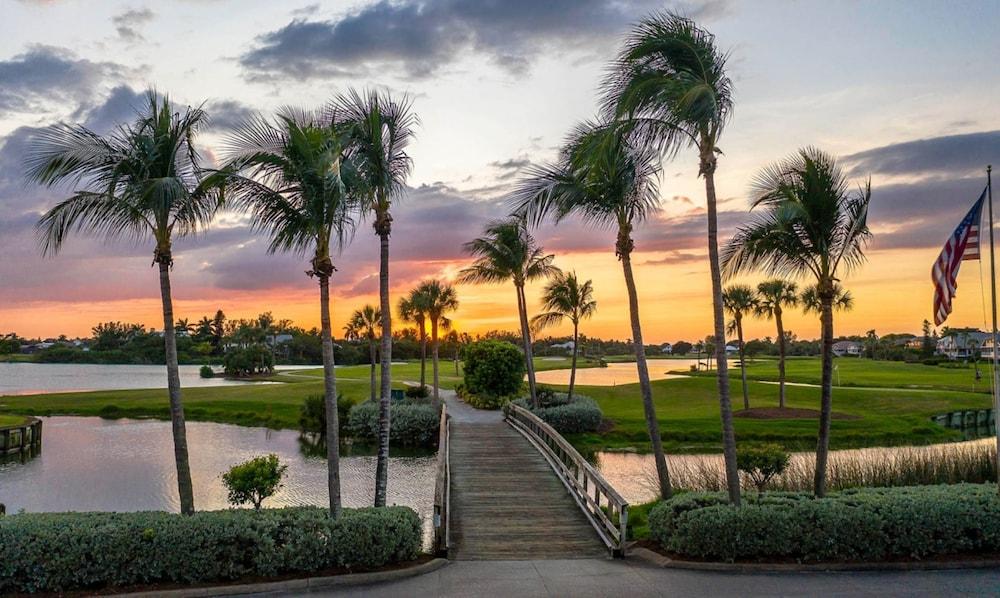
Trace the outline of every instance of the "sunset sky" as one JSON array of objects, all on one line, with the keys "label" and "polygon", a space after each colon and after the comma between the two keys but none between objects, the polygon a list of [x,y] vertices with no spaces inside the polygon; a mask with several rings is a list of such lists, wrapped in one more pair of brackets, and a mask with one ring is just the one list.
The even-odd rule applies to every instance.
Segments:
[{"label": "sunset sky", "polygon": [[[874,235],[867,265],[843,280],[857,300],[854,312],[836,316],[838,334],[916,332],[932,316],[930,267],[946,238],[984,188],[986,163],[1000,166],[1000,4],[993,2],[751,2],[712,0],[672,3],[620,0],[497,1],[449,0],[302,3],[255,0],[189,0],[172,2],[55,0],[0,0],[0,334],[13,331],[23,336],[86,335],[96,322],[122,319],[161,328],[157,273],[151,266],[152,245],[106,245],[99,240],[77,237],[55,258],[41,258],[33,227],[40,214],[70,191],[35,188],[24,183],[23,155],[33,131],[61,120],[83,123],[101,133],[131,117],[148,85],[184,104],[204,104],[214,122],[201,138],[207,160],[213,159],[228,129],[254,111],[268,113],[286,104],[313,108],[345,88],[375,86],[410,95],[421,121],[412,150],[414,167],[409,190],[394,209],[391,272],[394,298],[424,278],[451,279],[468,261],[461,248],[487,221],[505,214],[504,198],[527,165],[552,159],[564,134],[578,121],[595,115],[602,76],[628,26],[654,9],[669,8],[690,15],[717,35],[720,46],[732,52],[728,70],[736,85],[736,111],[722,139],[717,181],[723,241],[747,215],[747,184],[761,167],[809,144],[838,155],[853,182],[872,178],[873,195],[870,222]],[[194,320],[221,308],[232,318],[268,311],[307,327],[318,325],[318,292],[301,255],[266,255],[266,239],[250,234],[243,216],[222,213],[208,233],[178,243],[173,274],[176,314]],[[637,230],[635,260],[644,333],[649,342],[703,339],[712,329],[703,184],[690,149],[665,166],[661,187],[663,212]],[[611,235],[568,222],[536,231],[540,244],[557,255],[556,264],[593,280],[600,308],[582,332],[611,339],[629,337],[624,286]],[[362,223],[350,247],[336,261],[334,319],[338,331],[353,308],[377,300],[377,239],[368,223]],[[467,332],[517,328],[513,287],[460,287],[456,327]],[[986,325],[978,262],[964,263],[951,325]],[[785,324],[801,338],[816,338],[820,330],[816,318],[795,314]],[[747,336],[774,335],[772,322],[750,321]]]}]

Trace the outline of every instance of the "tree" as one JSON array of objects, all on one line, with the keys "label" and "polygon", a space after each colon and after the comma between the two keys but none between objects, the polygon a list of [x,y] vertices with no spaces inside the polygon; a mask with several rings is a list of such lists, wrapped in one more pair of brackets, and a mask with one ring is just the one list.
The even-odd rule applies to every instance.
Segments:
[{"label": "tree", "polygon": [[286,109],[273,121],[260,116],[253,117],[239,127],[229,139],[230,156],[219,176],[226,180],[229,201],[237,208],[251,211],[253,229],[270,234],[269,252],[288,251],[311,257],[307,276],[318,279],[320,294],[321,335],[327,424],[328,490],[331,516],[337,518],[341,513],[338,422],[336,380],[331,326],[329,280],[335,270],[331,256],[332,251],[343,247],[353,229],[352,214],[356,208],[348,189],[356,167],[345,155],[347,138],[342,129],[329,115],[319,115]]},{"label": "tree", "polygon": [[228,498],[230,503],[237,506],[248,503],[252,504],[255,510],[259,511],[264,500],[274,495],[282,486],[282,479],[287,469],[287,465],[281,464],[276,454],[256,457],[234,466],[222,476],[222,480],[228,491]]},{"label": "tree", "polygon": [[646,422],[653,450],[661,497],[670,498],[672,492],[653,399],[640,322],[637,292],[631,264],[631,255],[634,249],[633,228],[659,209],[659,199],[656,181],[660,171],[655,153],[635,143],[621,128],[612,124],[587,122],[577,126],[566,141],[557,163],[531,168],[512,194],[512,204],[516,213],[537,224],[550,215],[558,222],[570,215],[577,215],[592,226],[616,231],[615,253],[622,266],[628,297],[632,338]]},{"label": "tree", "polygon": [[559,324],[566,318],[573,324],[571,370],[567,397],[572,400],[574,390],[579,346],[579,325],[582,319],[590,319],[596,311],[597,304],[593,297],[593,287],[591,279],[580,283],[575,271],[568,273],[557,273],[546,286],[542,298],[544,312],[533,317],[531,323],[533,330],[538,331],[546,327]]},{"label": "tree", "polygon": [[181,512],[187,514],[195,512],[177,357],[177,349],[170,281],[173,240],[200,231],[210,223],[220,205],[219,185],[206,176],[193,142],[207,115],[199,108],[180,109],[171,104],[168,97],[149,90],[144,108],[132,123],[121,125],[105,138],[81,125],[60,124],[38,132],[34,137],[27,160],[28,180],[48,186],[65,183],[79,186],[70,197],[49,210],[38,222],[44,254],[57,253],[70,233],[83,232],[99,235],[111,240],[151,240],[153,244],[153,262],[159,269],[168,387],[176,469]]},{"label": "tree", "polygon": [[744,285],[731,285],[724,290],[723,301],[725,307],[732,317],[731,330],[737,332],[741,364],[742,388],[744,403],[744,409],[750,409],[746,370],[745,351],[742,321],[744,315],[754,313],[757,308],[757,300],[755,292],[751,287]]},{"label": "tree", "polygon": [[877,360],[877,351],[880,339],[875,329],[871,329],[866,332],[865,339],[865,343],[868,348],[869,355],[872,360]]},{"label": "tree", "polygon": [[934,347],[932,338],[933,336],[933,330],[929,321],[925,319],[922,323],[921,353],[921,357],[929,357],[933,355]]},{"label": "tree", "polygon": [[425,307],[427,316],[430,321],[431,331],[433,382],[433,398],[439,399],[439,340],[438,335],[439,327],[450,328],[450,321],[444,314],[458,309],[458,301],[454,286],[436,281],[426,281],[418,286],[416,291],[420,299],[420,303]]},{"label": "tree", "polygon": [[426,346],[427,342],[426,331],[426,307],[424,306],[423,297],[419,294],[418,289],[411,289],[409,295],[400,299],[398,309],[401,319],[405,322],[414,324],[416,327],[421,350],[420,355],[420,387],[426,387]]},{"label": "tree", "polygon": [[221,350],[222,345],[225,334],[226,317],[222,310],[218,310],[213,318],[212,325],[212,336],[211,343],[217,352]]},{"label": "tree", "polygon": [[738,454],[738,464],[740,471],[746,473],[758,490],[758,502],[762,497],[763,492],[768,482],[775,477],[784,473],[790,463],[790,455],[779,444],[764,444],[764,445],[745,447]]},{"label": "tree", "polygon": [[381,377],[379,415],[379,444],[376,467],[375,506],[385,506],[388,478],[391,396],[392,333],[389,287],[389,240],[392,220],[390,209],[392,201],[399,198],[405,189],[406,180],[412,169],[412,160],[405,150],[415,135],[413,131],[418,122],[408,96],[396,100],[387,92],[371,90],[361,93],[351,89],[337,98],[331,105],[335,122],[343,124],[347,133],[353,156],[358,163],[356,194],[362,214],[373,216],[373,226],[380,243],[379,285],[381,324]]},{"label": "tree", "polygon": [[773,279],[759,283],[757,290],[759,297],[758,301],[757,314],[762,317],[775,320],[777,331],[777,341],[779,356],[778,364],[779,382],[779,407],[784,409],[786,405],[785,372],[788,339],[783,326],[783,308],[795,306],[799,299],[797,293],[797,283],[781,279]]},{"label": "tree", "polygon": [[631,31],[605,84],[606,91],[605,110],[637,132],[644,141],[672,156],[684,147],[693,146],[698,150],[700,176],[704,177],[706,192],[709,258],[712,288],[715,352],[727,486],[731,504],[739,505],[740,488],[725,347],[726,343],[718,239],[717,202],[714,175],[716,171],[720,138],[733,108],[732,83],[726,72],[727,54],[718,49],[714,36],[691,20],[671,13],[655,13],[640,21]]},{"label": "tree", "polygon": [[686,355],[690,353],[694,348],[692,344],[686,341],[678,341],[673,344],[673,355]]},{"label": "tree", "polygon": [[369,346],[370,372],[370,400],[375,403],[376,397],[376,364],[378,360],[377,343],[380,336],[382,319],[379,308],[367,304],[361,308],[354,311],[345,327],[345,335],[350,340],[366,340]]},{"label": "tree", "polygon": [[470,266],[460,271],[458,279],[461,283],[481,284],[479,283],[495,284],[509,281],[513,282],[516,292],[521,332],[522,345],[524,349],[530,396],[533,407],[538,408],[534,366],[526,299],[524,289],[527,282],[552,276],[560,270],[553,265],[554,255],[545,253],[528,231],[524,219],[513,217],[491,222],[486,226],[483,236],[465,244],[464,249],[476,258]]},{"label": "tree", "polygon": [[751,210],[760,208],[761,212],[747,224],[741,226],[726,249],[724,260],[728,274],[751,270],[762,270],[781,276],[811,276],[816,282],[815,296],[820,308],[822,372],[821,408],[813,493],[820,498],[825,495],[832,404],[833,310],[837,295],[837,282],[842,270],[848,272],[860,266],[865,259],[864,252],[871,235],[867,226],[867,215],[871,194],[870,180],[856,191],[849,191],[846,178],[833,157],[814,148],[805,148],[783,161],[766,168],[757,176],[752,189]]},{"label": "tree", "polygon": [[[822,302],[818,294],[817,285],[808,285],[802,292],[799,298],[803,306],[804,313],[808,314],[811,313],[818,315],[822,315]],[[854,303],[853,295],[838,282],[833,282],[833,299],[831,305],[833,310],[838,311],[849,311],[853,309]]]}]

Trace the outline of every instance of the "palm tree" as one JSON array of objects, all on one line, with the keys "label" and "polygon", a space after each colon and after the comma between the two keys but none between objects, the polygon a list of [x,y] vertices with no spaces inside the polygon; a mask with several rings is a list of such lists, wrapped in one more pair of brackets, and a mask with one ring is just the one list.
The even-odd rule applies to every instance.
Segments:
[{"label": "palm tree", "polygon": [[528,231],[524,219],[513,217],[492,222],[486,226],[483,236],[465,244],[464,249],[476,258],[472,265],[460,271],[458,281],[462,283],[489,283],[493,284],[512,281],[515,286],[523,346],[525,355],[530,397],[533,407],[538,407],[530,329],[524,288],[527,282],[551,276],[560,271],[553,265],[554,255],[545,253]]},{"label": "palm tree", "polygon": [[356,207],[348,190],[358,183],[353,180],[356,168],[346,151],[348,139],[342,128],[327,115],[313,114],[286,109],[273,122],[260,116],[251,117],[228,140],[229,161],[219,175],[227,179],[228,199],[237,207],[252,212],[252,225],[255,230],[266,231],[270,236],[269,252],[288,251],[311,257],[308,277],[319,279],[321,332],[327,429],[328,486],[331,515],[335,518],[341,514],[337,397],[331,324],[329,281],[335,270],[331,256],[332,252],[343,247],[353,229],[351,214]]},{"label": "palm tree", "polygon": [[364,215],[374,215],[373,227],[380,243],[380,259],[379,280],[381,324],[381,372],[379,438],[376,471],[375,506],[385,506],[388,476],[391,394],[392,330],[389,288],[389,240],[392,220],[390,209],[392,201],[403,194],[406,180],[412,168],[412,160],[405,150],[412,139],[417,120],[411,111],[411,101],[405,96],[396,101],[389,93],[372,90],[360,93],[352,89],[337,98],[331,105],[334,120],[346,126],[360,179],[359,207]]},{"label": "palm tree", "polygon": [[381,318],[380,310],[374,306],[366,304],[361,308],[354,311],[345,327],[346,336],[351,340],[366,340],[369,346],[370,366],[370,400],[375,403],[376,397],[376,364],[378,360],[378,353],[377,342],[380,336]]},{"label": "palm tree", "polygon": [[[809,285],[802,292],[799,298],[803,306],[803,309],[806,314],[813,313],[819,315],[822,313],[822,306],[817,289],[817,285]],[[844,289],[839,282],[834,282],[834,297],[832,303],[832,307],[834,311],[850,311],[854,306],[854,300],[852,295],[849,290]]]},{"label": "palm tree", "polygon": [[731,503],[738,504],[740,488],[725,347],[725,326],[718,242],[717,203],[714,176],[720,151],[718,144],[733,107],[732,84],[726,73],[727,54],[719,50],[714,36],[689,19],[670,13],[655,13],[641,20],[632,30],[605,85],[607,93],[605,104],[606,111],[637,131],[641,138],[671,156],[683,147],[694,146],[699,154],[699,175],[705,179],[708,228],[708,242],[712,289],[716,364],[727,484]]},{"label": "palm tree", "polygon": [[426,387],[426,347],[427,343],[426,330],[426,312],[423,299],[416,288],[411,290],[407,296],[400,299],[398,307],[399,315],[404,322],[411,323],[416,327],[421,349],[420,384],[421,388]]},{"label": "palm tree", "polygon": [[622,265],[628,295],[632,338],[646,421],[654,454],[661,497],[670,498],[672,492],[653,399],[640,322],[638,300],[631,262],[634,243],[631,235],[635,225],[642,222],[659,208],[657,178],[660,172],[655,153],[633,143],[618,126],[588,122],[580,125],[572,132],[555,164],[532,168],[525,179],[520,182],[512,197],[514,212],[537,224],[550,214],[558,222],[573,213],[592,226],[617,231],[615,253]]},{"label": "palm tree", "polygon": [[758,316],[775,320],[777,331],[777,340],[779,352],[778,368],[779,378],[779,408],[786,408],[786,376],[785,372],[787,339],[783,325],[783,308],[788,307],[793,307],[798,303],[797,283],[781,279],[772,279],[759,284],[757,290],[759,298],[756,312]]},{"label": "palm tree", "polygon": [[546,285],[542,299],[544,312],[535,316],[531,320],[532,329],[537,331],[549,326],[558,325],[566,318],[573,324],[571,375],[569,382],[568,397],[571,401],[574,392],[579,340],[579,324],[584,319],[589,319],[596,312],[597,304],[593,297],[593,287],[591,279],[581,283],[575,272],[559,273]]},{"label": "palm tree", "polygon": [[754,291],[751,287],[744,285],[731,285],[724,290],[723,297],[724,307],[732,315],[731,330],[736,332],[738,340],[741,365],[742,388],[744,403],[744,409],[750,409],[748,390],[742,321],[743,316],[754,312],[757,308],[757,299]]},{"label": "palm tree", "polygon": [[822,377],[821,410],[814,484],[815,496],[825,496],[832,397],[833,306],[837,296],[837,282],[842,270],[849,271],[860,266],[865,259],[864,250],[871,236],[866,222],[871,193],[870,181],[855,192],[849,190],[847,180],[833,157],[814,148],[806,148],[783,161],[766,168],[757,176],[752,189],[751,209],[762,208],[762,213],[740,229],[727,247],[724,260],[727,273],[733,274],[754,269],[766,271],[776,275],[809,276],[815,279],[815,295],[819,303],[822,334]]},{"label": "palm tree", "polygon": [[435,399],[439,399],[439,340],[438,336],[439,326],[446,328],[450,327],[450,321],[444,314],[456,310],[458,306],[457,294],[453,286],[439,281],[427,281],[419,285],[416,290],[421,297],[421,301],[426,309],[427,319],[430,319],[431,332],[433,379],[433,395]]},{"label": "palm tree", "polygon": [[195,233],[209,224],[220,205],[218,186],[208,181],[193,143],[200,128],[206,122],[206,115],[200,108],[188,108],[181,112],[171,105],[168,97],[149,90],[144,108],[133,123],[120,126],[110,136],[102,137],[81,125],[60,124],[41,131],[35,136],[26,161],[28,180],[47,186],[67,183],[78,187],[69,198],[61,202],[42,216],[37,225],[45,254],[57,254],[69,234],[78,231],[102,236],[110,240],[150,240],[154,243],[153,262],[159,269],[168,389],[181,513],[188,514],[195,512],[179,374],[170,278],[173,261],[172,244],[174,239]]}]

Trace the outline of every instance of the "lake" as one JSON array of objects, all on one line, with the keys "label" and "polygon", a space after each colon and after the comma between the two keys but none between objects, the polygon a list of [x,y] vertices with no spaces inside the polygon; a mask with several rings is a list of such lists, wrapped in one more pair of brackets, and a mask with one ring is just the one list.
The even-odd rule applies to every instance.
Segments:
[{"label": "lake", "polygon": [[[0,395],[26,395],[59,392],[130,389],[167,388],[166,369],[164,365],[125,365],[32,363],[16,362],[12,363],[0,363]],[[246,384],[268,384],[271,382],[227,380],[221,377],[201,378],[199,374],[200,365],[180,365],[179,369],[182,387],[224,386]],[[314,369],[320,366],[279,366],[277,370],[304,369]]]},{"label": "lake", "polygon": [[[635,362],[610,363],[605,367],[584,368],[576,370],[576,385],[609,386],[638,383],[638,374]],[[685,377],[681,374],[668,374],[668,371],[689,371],[691,366],[699,362],[695,359],[652,359],[647,361],[651,381]],[[560,369],[536,372],[536,382],[544,384],[569,385],[570,369]]]},{"label": "lake", "polygon": [[[0,502],[6,504],[8,513],[56,511],[131,511],[154,510],[179,511],[170,422],[147,420],[109,420],[93,417],[58,417],[43,418],[43,444],[39,455],[23,461],[15,457],[0,462]],[[219,476],[233,465],[254,456],[275,453],[288,467],[283,488],[264,504],[269,507],[304,505],[328,506],[325,459],[304,456],[299,448],[299,433],[202,422],[186,422],[196,510],[214,510],[228,508],[227,494]],[[424,521],[425,539],[430,537],[437,456],[390,457],[388,503],[409,506],[416,510]],[[342,494],[345,507],[371,506],[374,502],[375,456],[343,456],[341,460]]]}]

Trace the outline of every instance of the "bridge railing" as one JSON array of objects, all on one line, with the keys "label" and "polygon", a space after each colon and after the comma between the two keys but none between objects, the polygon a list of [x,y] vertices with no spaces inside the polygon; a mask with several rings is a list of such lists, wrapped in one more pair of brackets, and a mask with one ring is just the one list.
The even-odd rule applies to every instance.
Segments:
[{"label": "bridge railing", "polygon": [[627,537],[628,503],[577,450],[553,428],[533,413],[515,404],[510,403],[503,407],[507,420],[534,444],[550,464],[557,475],[567,488],[612,553],[620,556],[624,556]]},{"label": "bridge railing", "polygon": [[447,405],[442,403],[439,427],[439,439],[435,487],[433,521],[434,529],[434,552],[447,555],[450,545],[450,479],[451,475],[450,460],[450,417],[447,412]]}]

